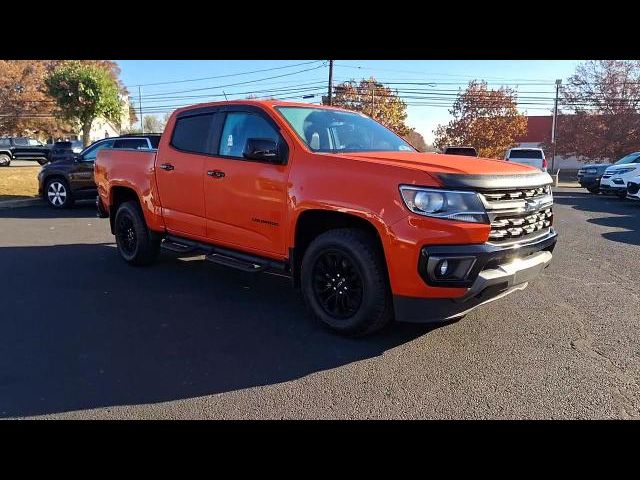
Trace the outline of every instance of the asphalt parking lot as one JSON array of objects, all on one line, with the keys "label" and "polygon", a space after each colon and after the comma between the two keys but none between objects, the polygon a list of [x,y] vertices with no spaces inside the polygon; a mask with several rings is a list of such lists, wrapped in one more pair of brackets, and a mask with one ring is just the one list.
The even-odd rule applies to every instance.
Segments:
[{"label": "asphalt parking lot", "polygon": [[216,266],[199,258],[183,259],[164,253],[159,264],[146,268],[131,268],[118,258],[106,220],[97,219],[91,204],[60,213],[43,206],[0,210],[0,277],[2,281],[0,319],[0,418],[41,416],[60,418],[531,418],[640,418],[640,268],[640,205],[600,196],[576,188],[556,190],[555,224],[560,236],[551,267],[525,290],[473,312],[460,321],[436,328],[399,324],[373,337],[357,340],[336,337],[311,320],[300,297],[284,278],[270,275],[253,275]]}]

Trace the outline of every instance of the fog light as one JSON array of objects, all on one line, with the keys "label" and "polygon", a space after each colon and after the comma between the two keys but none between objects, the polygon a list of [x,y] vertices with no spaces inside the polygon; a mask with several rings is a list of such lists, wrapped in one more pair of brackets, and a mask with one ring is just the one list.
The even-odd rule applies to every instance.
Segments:
[{"label": "fog light", "polygon": [[442,277],[446,276],[448,269],[448,267],[449,265],[447,260],[442,260],[439,265],[438,268],[439,276],[443,276]]}]

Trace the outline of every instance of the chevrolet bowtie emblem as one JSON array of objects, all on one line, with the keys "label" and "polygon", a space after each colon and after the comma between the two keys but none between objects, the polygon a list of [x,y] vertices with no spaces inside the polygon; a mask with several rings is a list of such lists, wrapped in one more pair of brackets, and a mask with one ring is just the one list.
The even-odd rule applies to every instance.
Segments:
[{"label": "chevrolet bowtie emblem", "polygon": [[528,212],[536,211],[539,207],[540,206],[540,202],[535,200],[527,200],[525,204],[525,210]]}]

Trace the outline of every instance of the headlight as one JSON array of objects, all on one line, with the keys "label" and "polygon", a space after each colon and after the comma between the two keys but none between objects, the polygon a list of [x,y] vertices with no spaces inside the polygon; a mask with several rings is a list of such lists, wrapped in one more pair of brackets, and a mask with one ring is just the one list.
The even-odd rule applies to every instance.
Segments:
[{"label": "headlight", "polygon": [[610,171],[607,171],[606,173],[614,175],[623,175],[630,172],[635,170],[635,167],[630,167],[626,168],[614,169]]},{"label": "headlight", "polygon": [[451,191],[401,185],[400,190],[403,200],[408,209],[414,213],[421,215],[438,218],[460,221],[478,223],[489,223],[483,204],[475,192]]},{"label": "headlight", "polygon": [[72,149],[73,153],[79,153],[83,150],[82,149],[81,147],[77,147]]}]

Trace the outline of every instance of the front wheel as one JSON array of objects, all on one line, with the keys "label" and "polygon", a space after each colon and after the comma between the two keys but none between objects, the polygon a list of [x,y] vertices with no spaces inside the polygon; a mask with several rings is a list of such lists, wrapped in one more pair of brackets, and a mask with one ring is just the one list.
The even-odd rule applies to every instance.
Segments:
[{"label": "front wheel", "polygon": [[59,178],[55,178],[47,181],[45,185],[45,199],[51,207],[58,209],[68,208],[72,206],[74,202],[72,194],[68,184],[64,179]]},{"label": "front wheel", "polygon": [[130,201],[122,203],[117,211],[114,224],[116,240],[118,251],[123,259],[130,264],[138,266],[147,265],[153,263],[158,257],[160,250],[160,240],[159,236],[149,230],[145,222],[144,217],[137,202]]},{"label": "front wheel", "polygon": [[317,237],[309,246],[302,261],[301,273],[303,293],[305,301],[315,318],[334,331],[347,335],[360,336],[372,333],[384,327],[392,318],[392,300],[385,267],[383,253],[372,237],[367,232],[355,229],[336,229],[324,233]]}]

